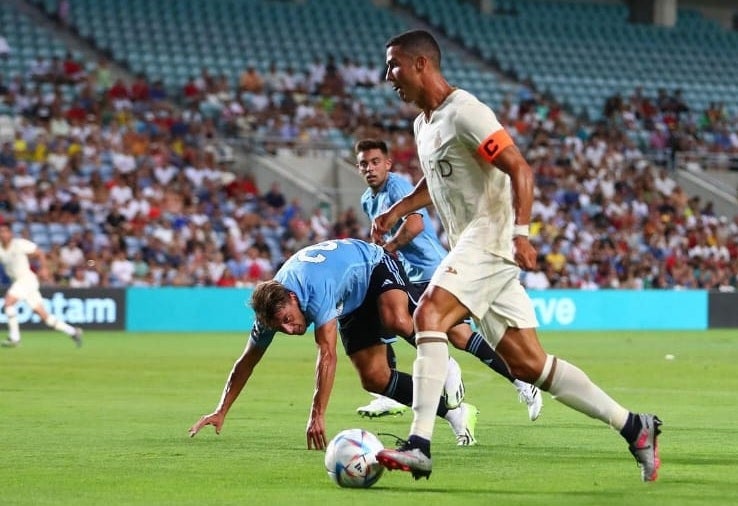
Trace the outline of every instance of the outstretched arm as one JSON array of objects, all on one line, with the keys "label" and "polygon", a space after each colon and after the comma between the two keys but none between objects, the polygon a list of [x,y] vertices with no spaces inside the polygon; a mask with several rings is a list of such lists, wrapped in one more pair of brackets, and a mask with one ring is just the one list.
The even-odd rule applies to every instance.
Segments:
[{"label": "outstretched arm", "polygon": [[337,359],[336,345],[337,341],[337,319],[332,319],[315,330],[315,339],[318,350],[315,375],[316,384],[309,418],[306,431],[308,449],[324,450],[327,445],[325,422],[325,414],[334,382]]},{"label": "outstretched arm", "polygon": [[371,235],[372,241],[380,245],[384,243],[383,236],[392,229],[395,223],[403,217],[432,203],[425,178],[422,178],[418,183],[411,193],[396,202],[386,211],[376,216],[372,223]]},{"label": "outstretched arm", "polygon": [[214,412],[203,416],[189,429],[189,435],[193,438],[205,425],[213,425],[217,434],[220,433],[226,415],[246,384],[254,369],[265,353],[267,349],[258,346],[250,339],[243,353],[235,363],[226,382],[220,401]]}]

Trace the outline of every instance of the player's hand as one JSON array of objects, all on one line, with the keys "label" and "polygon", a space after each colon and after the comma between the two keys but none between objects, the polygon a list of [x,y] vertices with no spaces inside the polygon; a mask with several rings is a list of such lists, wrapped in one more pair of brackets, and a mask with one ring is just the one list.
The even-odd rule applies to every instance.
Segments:
[{"label": "player's hand", "polygon": [[319,415],[313,415],[308,421],[306,432],[308,449],[323,450],[327,447],[327,442],[324,417]]},{"label": "player's hand", "polygon": [[520,268],[527,271],[535,268],[537,263],[537,252],[526,236],[516,236],[513,238],[514,248],[514,259]]},{"label": "player's hand", "polygon": [[371,231],[371,241],[383,247],[384,243],[384,237],[390,230],[397,220],[392,216],[389,210],[376,216],[372,222]]},{"label": "player's hand", "polygon": [[220,434],[221,429],[224,422],[225,415],[216,412],[203,416],[188,430],[190,437],[194,437],[204,426],[210,425],[214,426],[216,434]]}]

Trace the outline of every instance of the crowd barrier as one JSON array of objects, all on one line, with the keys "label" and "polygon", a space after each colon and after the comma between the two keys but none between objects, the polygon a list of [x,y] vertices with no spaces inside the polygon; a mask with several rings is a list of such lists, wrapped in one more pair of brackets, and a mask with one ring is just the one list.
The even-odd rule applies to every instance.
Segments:
[{"label": "crowd barrier", "polygon": [[[133,287],[125,289],[42,289],[44,301],[49,312],[71,324],[81,326],[87,329],[108,330],[193,332],[204,331],[250,331],[254,315],[248,304],[252,289],[226,288],[179,288],[169,287],[155,288]],[[618,290],[581,291],[577,290],[530,291],[541,330],[700,330],[710,328],[738,328],[738,293],[715,293],[699,290],[664,291],[658,290],[634,291]],[[18,308],[19,320],[24,329],[41,329],[46,327],[26,304],[20,304]],[[7,322],[4,312],[0,312],[0,325]]]}]

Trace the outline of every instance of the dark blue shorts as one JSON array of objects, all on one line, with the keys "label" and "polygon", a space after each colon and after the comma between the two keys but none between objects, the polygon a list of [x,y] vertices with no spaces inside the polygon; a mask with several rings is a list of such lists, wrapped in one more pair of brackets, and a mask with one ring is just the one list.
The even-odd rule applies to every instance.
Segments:
[{"label": "dark blue shorts", "polygon": [[[385,329],[380,321],[377,302],[380,295],[388,290],[401,290],[406,293],[414,290],[400,262],[386,252],[380,263],[373,269],[368,290],[363,302],[359,307],[350,313],[338,318],[339,329],[343,346],[347,355],[351,355],[356,352],[378,344],[388,344],[396,341],[396,336]],[[408,309],[412,315],[416,302],[409,296]]]}]

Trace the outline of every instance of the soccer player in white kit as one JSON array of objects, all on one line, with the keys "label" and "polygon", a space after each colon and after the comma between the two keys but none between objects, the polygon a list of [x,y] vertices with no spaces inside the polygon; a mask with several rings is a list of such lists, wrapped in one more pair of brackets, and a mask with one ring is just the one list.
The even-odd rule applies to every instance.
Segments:
[{"label": "soccer player in white kit", "polygon": [[378,453],[377,458],[387,468],[408,471],[416,478],[429,477],[432,467],[430,447],[437,401],[445,377],[448,358],[448,329],[470,314],[516,378],[534,384],[567,406],[606,423],[620,432],[641,469],[643,481],[655,481],[660,463],[657,450],[661,421],[655,415],[630,412],[593,383],[583,371],[571,364],[544,351],[535,331],[538,324],[531,300],[519,280],[520,269],[532,269],[536,262],[536,251],[528,239],[534,183],[532,170],[490,108],[469,93],[451,86],[441,73],[441,50],[432,34],[423,30],[413,30],[391,38],[386,45],[386,77],[403,101],[415,103],[421,111],[414,123],[415,138],[423,176],[412,192],[374,219],[371,237],[378,243],[398,220],[417,209],[434,204],[448,236],[451,250],[435,272],[414,313],[417,349],[413,372],[414,387],[413,410],[414,416],[408,441],[396,450],[387,449]]},{"label": "soccer player in white kit", "polygon": [[[418,300],[446,252],[425,209],[421,209],[410,215],[403,217],[384,240],[384,249],[397,255],[418,295],[412,299]],[[386,142],[375,139],[363,139],[356,142],[357,167],[369,186],[361,197],[362,208],[370,219],[389,208],[393,203],[412,191],[413,185],[391,170],[392,164]],[[541,394],[535,386],[518,380],[511,376],[507,366],[482,336],[470,328],[471,321],[467,320],[448,331],[449,341],[458,349],[472,354],[492,370],[508,380],[518,391],[519,399],[526,404],[530,420],[537,420],[542,407]],[[380,416],[397,411],[403,412],[409,408],[401,404],[397,407],[391,399],[379,396],[373,402],[356,410],[367,416]],[[461,386],[461,371],[457,363],[455,367]],[[448,376],[444,388],[444,398],[449,390]],[[450,362],[449,373],[454,372],[454,367]],[[392,348],[388,345],[388,352],[393,356]]]},{"label": "soccer player in white kit", "polygon": [[46,269],[44,252],[33,242],[23,238],[14,237],[10,223],[3,221],[0,225],[0,262],[12,283],[4,298],[4,311],[7,317],[9,334],[7,340],[2,342],[3,347],[15,347],[19,345],[21,338],[17,313],[16,303],[20,301],[26,301],[35,313],[37,313],[47,326],[65,333],[80,347],[82,343],[82,328],[74,327],[50,314],[45,309],[40,291],[39,279],[30,267],[29,257],[36,257],[40,263],[42,272]]}]

